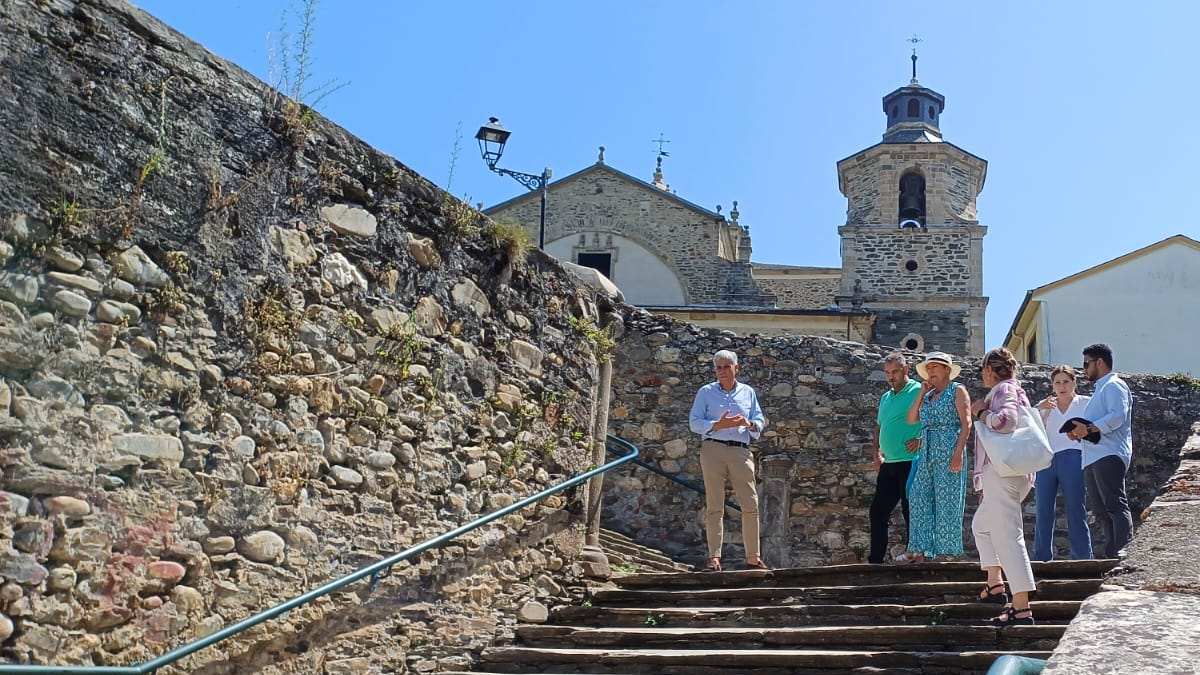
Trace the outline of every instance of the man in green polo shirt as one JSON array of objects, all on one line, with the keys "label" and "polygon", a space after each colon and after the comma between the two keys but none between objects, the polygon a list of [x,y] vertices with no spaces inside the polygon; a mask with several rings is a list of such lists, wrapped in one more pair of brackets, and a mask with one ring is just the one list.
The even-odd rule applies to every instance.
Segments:
[{"label": "man in green polo shirt", "polygon": [[878,471],[875,494],[870,509],[871,542],[868,563],[882,564],[888,545],[888,530],[890,518],[897,502],[901,502],[907,531],[909,519],[909,506],[906,487],[913,456],[920,448],[920,424],[908,424],[907,414],[921,387],[920,383],[908,377],[908,365],[902,353],[894,352],[885,357],[882,367],[890,389],[882,395],[878,411],[873,450],[875,467]]}]

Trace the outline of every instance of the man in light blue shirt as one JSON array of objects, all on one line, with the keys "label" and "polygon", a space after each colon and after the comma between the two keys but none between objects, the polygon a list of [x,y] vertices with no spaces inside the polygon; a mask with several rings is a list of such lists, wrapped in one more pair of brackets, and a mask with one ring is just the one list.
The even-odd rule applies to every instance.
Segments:
[{"label": "man in light blue shirt", "polygon": [[1129,387],[1113,370],[1113,356],[1111,348],[1104,344],[1095,344],[1083,349],[1085,375],[1095,383],[1093,394],[1083,416],[1090,424],[1075,422],[1069,438],[1080,441],[1086,489],[1093,511],[1100,521],[1106,535],[1105,557],[1116,558],[1119,552],[1131,539],[1133,523],[1126,493],[1125,479],[1132,456],[1132,429],[1131,425],[1132,399]]},{"label": "man in light blue shirt", "polygon": [[700,461],[705,487],[706,509],[705,522],[709,561],[705,570],[721,571],[725,485],[727,476],[733,486],[742,514],[742,531],[747,569],[768,569],[761,559],[760,550],[758,499],[750,443],[759,437],[766,423],[753,388],[737,381],[738,355],[730,350],[720,350],[712,358],[717,381],[699,388],[690,413],[690,429],[702,437]]}]

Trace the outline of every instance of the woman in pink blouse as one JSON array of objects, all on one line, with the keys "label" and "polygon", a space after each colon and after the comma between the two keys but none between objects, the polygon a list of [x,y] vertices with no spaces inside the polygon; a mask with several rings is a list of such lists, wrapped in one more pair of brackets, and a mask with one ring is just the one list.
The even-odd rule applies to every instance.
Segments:
[{"label": "woman in pink blouse", "polygon": [[[1029,593],[1035,589],[1033,574],[1024,538],[1021,503],[1032,489],[1032,474],[1012,477],[1001,476],[987,457],[986,450],[977,442],[973,481],[975,489],[984,495],[971,523],[982,567],[987,573],[987,585],[980,593],[979,602],[1005,603],[1004,611],[992,621],[996,626],[1033,625],[1034,621],[1029,605]],[[988,396],[972,405],[972,413],[990,429],[1002,433],[1011,433],[1016,429],[1019,409],[1029,405],[1028,397],[1016,379],[1017,362],[1011,352],[1004,348],[990,350],[984,358],[981,369],[983,384],[990,388]],[[1003,577],[1008,579],[1011,598],[1005,588]]]}]

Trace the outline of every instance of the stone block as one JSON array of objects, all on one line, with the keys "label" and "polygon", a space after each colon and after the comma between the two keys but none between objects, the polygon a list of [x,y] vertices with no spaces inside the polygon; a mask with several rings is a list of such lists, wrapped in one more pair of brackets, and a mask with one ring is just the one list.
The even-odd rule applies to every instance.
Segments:
[{"label": "stone block", "polygon": [[12,272],[0,271],[0,298],[9,300],[20,305],[29,305],[37,300],[39,289],[39,283],[35,277]]},{"label": "stone block", "polygon": [[281,559],[285,550],[285,543],[282,537],[270,530],[262,530],[243,537],[237,544],[237,549],[240,554],[255,562],[273,563]]},{"label": "stone block", "polygon": [[365,291],[369,286],[363,273],[343,255],[339,251],[321,257],[321,277],[335,289],[357,289]]},{"label": "stone block", "polygon": [[344,204],[322,207],[320,211],[322,218],[338,233],[364,238],[374,237],[377,229],[377,219],[364,209]]},{"label": "stone block", "polygon": [[84,317],[88,315],[91,309],[91,301],[85,297],[72,291],[64,290],[60,290],[55,293],[53,297],[53,306],[64,315],[72,317]]},{"label": "stone block", "polygon": [[137,246],[133,246],[116,256],[113,263],[113,271],[122,279],[132,284],[141,286],[160,287],[167,285],[172,279]]},{"label": "stone block", "polygon": [[91,505],[84,500],[68,496],[57,496],[46,499],[44,503],[47,511],[51,514],[61,514],[68,517],[75,518],[88,515],[91,511]]},{"label": "stone block", "polygon": [[545,354],[538,347],[522,340],[513,340],[509,346],[509,352],[517,364],[534,376],[540,376],[542,373],[542,361]]},{"label": "stone block", "polygon": [[671,459],[680,459],[688,454],[688,446],[686,440],[682,439],[674,439],[666,442],[663,447],[664,454]]},{"label": "stone block", "polygon": [[542,603],[534,601],[530,601],[523,604],[518,611],[518,619],[525,623],[533,623],[538,624],[545,623],[548,619],[548,609]]},{"label": "stone block", "polygon": [[470,279],[463,279],[453,287],[451,294],[456,305],[469,309],[479,317],[483,317],[491,314],[491,305],[488,299],[481,289]]},{"label": "stone block", "polygon": [[184,455],[180,439],[174,436],[140,433],[127,433],[118,435],[113,438],[113,446],[115,451],[122,454],[128,454],[152,460],[159,460],[176,464],[182,461]]},{"label": "stone block", "polygon": [[440,304],[433,298],[428,295],[420,299],[412,314],[413,319],[422,334],[431,337],[439,337],[445,332],[447,323],[445,313]]},{"label": "stone block", "polygon": [[420,266],[427,269],[433,269],[441,266],[441,258],[432,239],[414,236],[409,240],[408,247],[409,253]]}]

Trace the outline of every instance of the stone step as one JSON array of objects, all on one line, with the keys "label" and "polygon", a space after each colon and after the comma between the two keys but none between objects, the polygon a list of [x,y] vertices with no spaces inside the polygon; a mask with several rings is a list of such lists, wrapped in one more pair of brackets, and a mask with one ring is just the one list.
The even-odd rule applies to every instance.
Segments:
[{"label": "stone step", "polygon": [[987,626],[944,625],[771,627],[624,627],[618,628],[545,625],[527,625],[517,627],[517,635],[525,647],[543,647],[658,649],[724,649],[793,648],[806,647],[827,649],[937,651],[972,649],[987,650],[1053,650],[1065,630],[1065,625],[1031,626],[1015,626],[1004,629]]},{"label": "stone step", "polygon": [[671,567],[671,571],[691,571],[691,566],[677,561],[667,555],[663,552],[641,544],[621,534],[606,530],[600,530],[600,542],[605,551],[612,550],[622,553],[632,554],[637,557],[660,562]]},{"label": "stone step", "polygon": [[603,540],[613,541],[634,546],[644,546],[636,540],[622,533],[613,530],[601,528],[600,531],[600,538]]},{"label": "stone step", "polygon": [[[637,607],[569,606],[557,608],[551,613],[550,622],[554,624],[584,626],[644,626],[648,616],[652,616],[664,626],[681,627],[727,626],[740,627],[763,626],[790,627],[830,625],[862,625],[867,622],[879,625],[927,625],[935,622],[950,625],[984,625],[1000,612],[997,605],[974,603],[948,603],[915,605],[767,605],[743,607],[687,607],[651,606]],[[1081,603],[1077,601],[1033,601],[1031,606],[1039,624],[1065,624],[1075,617]]]},{"label": "stone step", "polygon": [[643,650],[556,648],[501,647],[486,649],[481,658],[489,671],[499,673],[566,673],[654,675],[802,675],[869,669],[871,673],[984,673],[1000,655],[1008,653],[1043,659],[1049,658],[1050,651],[950,651],[932,652],[796,649],[713,649]]},{"label": "stone step", "polygon": [[614,542],[601,537],[600,541],[602,548],[638,556],[659,561],[664,563],[673,565],[680,564],[670,558],[655,550],[642,547],[621,542]]},{"label": "stone step", "polygon": [[601,535],[600,541],[602,546],[606,551],[611,550],[632,555],[650,560],[654,560],[672,566],[678,565],[682,567],[682,564],[675,561],[658,551],[646,547],[619,541],[609,540]]},{"label": "stone step", "polygon": [[[766,604],[936,604],[972,601],[984,584],[979,580],[973,581],[932,581],[869,585],[837,586],[766,586],[664,590],[618,589],[596,591],[591,598],[593,605],[620,606],[754,606]],[[1067,579],[1063,580],[1046,580],[1039,583],[1036,600],[1081,600],[1098,591],[1101,583],[1100,579]]]},{"label": "stone step", "polygon": [[602,539],[606,538],[612,540],[621,541],[630,544],[637,545],[636,540],[620,532],[602,527],[599,532],[600,536]]},{"label": "stone step", "polygon": [[605,552],[615,575],[642,573],[649,571],[662,572],[678,572],[682,571],[673,566],[656,561],[649,560],[628,554],[617,552],[606,548]]},{"label": "stone step", "polygon": [[[635,574],[622,577],[618,583],[625,588],[707,588],[721,586],[765,585],[786,586],[821,586],[875,584],[914,581],[925,579],[940,581],[982,581],[982,572],[976,562],[947,562],[943,563],[916,563],[908,565],[886,565],[856,564],[754,571],[702,572],[658,574]],[[1101,577],[1116,565],[1116,560],[1034,562],[1033,567],[1036,579],[1093,579]]]}]

